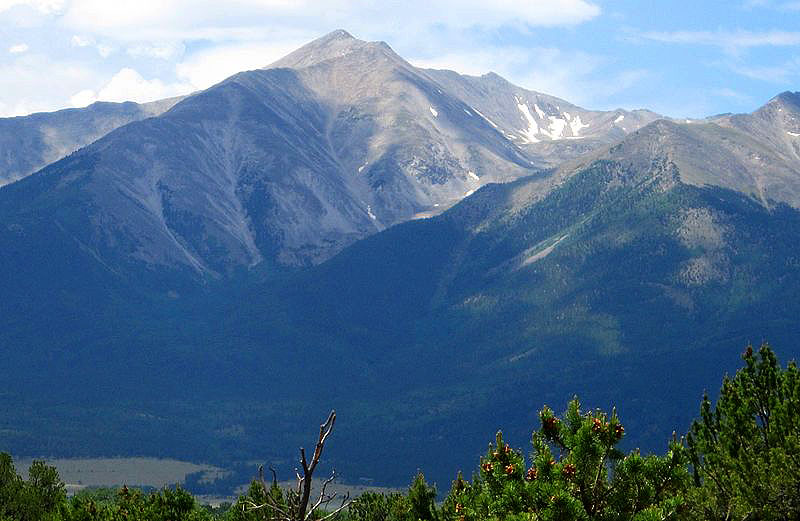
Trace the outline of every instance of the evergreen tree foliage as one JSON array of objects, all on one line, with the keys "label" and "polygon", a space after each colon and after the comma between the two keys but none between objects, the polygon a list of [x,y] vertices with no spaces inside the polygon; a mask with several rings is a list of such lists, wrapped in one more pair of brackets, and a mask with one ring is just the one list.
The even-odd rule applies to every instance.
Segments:
[{"label": "evergreen tree foliage", "polygon": [[707,394],[702,401],[700,416],[692,425],[688,441],[697,489],[692,496],[693,515],[699,519],[742,520],[747,519],[770,520],[800,520],[800,372],[793,361],[783,370],[770,346],[763,344],[756,354],[750,345],[743,354],[745,365],[733,378],[725,377],[719,397],[714,406]]},{"label": "evergreen tree foliage", "polygon": [[[271,505],[275,505],[281,510],[285,511],[287,507],[284,492],[274,481],[265,494],[264,484],[258,479],[252,481],[246,494],[239,497],[237,501],[230,509],[227,519],[231,521],[256,521],[276,519],[280,513]],[[273,501],[267,501],[267,492]],[[254,509],[254,505],[260,507]]]},{"label": "evergreen tree foliage", "polygon": [[35,521],[57,519],[66,498],[65,488],[59,477],[57,470],[53,467],[45,465],[43,461],[34,461],[29,468],[29,478],[26,482],[17,474],[11,456],[6,453],[0,453],[0,520]]},{"label": "evergreen tree foliage", "polygon": [[435,503],[437,492],[435,487],[429,486],[425,480],[424,476],[421,472],[418,473],[408,491],[407,500],[409,512],[406,518],[409,521],[437,521],[438,515]]},{"label": "evergreen tree foliage", "polygon": [[70,500],[69,505],[62,513],[62,520],[67,521],[114,521],[118,520],[135,521],[206,521],[212,519],[207,511],[199,507],[191,494],[180,487],[168,488],[148,494],[136,489],[122,487],[111,500],[103,490],[99,495],[91,494],[78,494]]},{"label": "evergreen tree foliage", "polygon": [[382,494],[373,492],[365,492],[351,503],[347,510],[346,519],[349,521],[370,521],[374,520],[395,521],[407,521],[409,518],[410,510],[406,496],[399,493]]},{"label": "evergreen tree foliage", "polygon": [[472,483],[465,482],[461,476],[457,478],[444,505],[446,518],[460,521],[485,520],[556,520],[677,519],[689,481],[684,447],[673,439],[665,456],[642,456],[636,450],[627,455],[615,448],[624,435],[624,429],[615,412],[608,415],[600,411],[581,412],[578,398],[571,401],[563,418],[556,417],[548,406],[540,411],[541,428],[532,435],[532,465],[526,469],[523,455],[503,442],[502,433],[498,433],[495,444],[490,446]]}]

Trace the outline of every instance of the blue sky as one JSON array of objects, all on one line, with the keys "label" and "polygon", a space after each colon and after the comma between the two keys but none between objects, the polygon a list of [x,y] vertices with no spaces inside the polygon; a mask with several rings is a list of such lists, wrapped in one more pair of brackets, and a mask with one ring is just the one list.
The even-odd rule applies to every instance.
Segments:
[{"label": "blue sky", "polygon": [[383,40],[415,65],[451,69],[472,75],[493,71],[524,87],[555,95],[590,109],[647,108],[675,117],[701,117],[723,112],[748,112],[785,90],[800,90],[800,0],[659,1],[545,0],[407,0],[403,1],[343,0],[0,0],[0,117],[85,105],[95,100],[153,100],[205,88],[235,72],[265,66],[301,44],[340,27],[365,40]]}]

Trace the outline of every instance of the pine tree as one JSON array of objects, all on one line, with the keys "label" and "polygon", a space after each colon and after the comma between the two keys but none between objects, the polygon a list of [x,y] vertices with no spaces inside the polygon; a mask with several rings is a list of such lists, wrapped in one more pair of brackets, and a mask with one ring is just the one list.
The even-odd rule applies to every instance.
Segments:
[{"label": "pine tree", "polygon": [[532,435],[532,465],[526,469],[524,456],[504,443],[501,432],[497,434],[495,444],[490,446],[472,483],[468,483],[458,476],[442,509],[446,517],[455,521],[490,520],[546,520],[677,519],[689,481],[685,448],[674,439],[665,456],[642,456],[636,451],[626,455],[616,447],[624,435],[624,429],[614,411],[609,415],[600,411],[581,412],[578,398],[571,401],[563,418],[559,418],[546,406],[540,413],[541,428]]},{"label": "pine tree", "polygon": [[763,344],[756,355],[750,345],[743,354],[745,365],[733,378],[725,377],[717,404],[713,405],[707,394],[703,399],[700,418],[693,423],[688,439],[697,489],[692,502],[694,517],[705,519],[732,519],[787,520],[800,519],[800,372],[793,361],[785,370],[781,368],[774,353],[767,344]]}]

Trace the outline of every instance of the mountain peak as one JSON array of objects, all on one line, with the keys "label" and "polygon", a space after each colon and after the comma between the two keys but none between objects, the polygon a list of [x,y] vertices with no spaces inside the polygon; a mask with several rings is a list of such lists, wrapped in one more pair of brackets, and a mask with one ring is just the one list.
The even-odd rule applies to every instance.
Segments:
[{"label": "mountain peak", "polygon": [[785,91],[772,98],[767,104],[767,106],[787,107],[796,110],[800,110],[800,92]]},{"label": "mountain peak", "polygon": [[358,40],[345,30],[341,29],[337,29],[313,41],[312,43],[318,42],[319,43],[338,41],[354,41]]},{"label": "mountain peak", "polygon": [[796,133],[798,126],[798,119],[800,116],[800,92],[785,91],[772,98],[768,102],[752,113],[752,116],[759,120],[765,121],[770,125],[777,125],[778,128]]},{"label": "mountain peak", "polygon": [[391,57],[395,59],[400,59],[385,42],[368,42],[356,38],[344,30],[338,29],[310,42],[265,68],[303,68],[316,65],[327,61],[344,57],[353,53],[362,53],[366,59],[377,56]]}]

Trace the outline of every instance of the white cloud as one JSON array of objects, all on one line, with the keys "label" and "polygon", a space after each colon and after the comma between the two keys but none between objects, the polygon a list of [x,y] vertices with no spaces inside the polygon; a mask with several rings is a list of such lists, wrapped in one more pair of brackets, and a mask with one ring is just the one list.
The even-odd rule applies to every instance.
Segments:
[{"label": "white cloud", "polygon": [[154,58],[162,60],[171,60],[183,54],[185,47],[182,43],[172,42],[166,43],[151,43],[135,45],[127,49],[127,53],[132,57],[136,58],[145,57]]},{"label": "white cloud", "polygon": [[110,56],[113,53],[114,49],[113,47],[107,44],[98,44],[96,47],[98,53],[101,57],[106,58]]},{"label": "white cloud", "polygon": [[648,32],[641,35],[647,39],[668,43],[709,45],[719,47],[730,52],[736,52],[742,49],[767,46],[800,46],[800,32],[778,30],[757,32],[741,30],[737,31],[720,31],[685,31],[663,32]]},{"label": "white cloud", "polygon": [[449,69],[463,74],[481,75],[493,70],[513,83],[528,89],[556,96],[588,108],[600,108],[593,106],[600,99],[610,97],[632,87],[647,76],[647,71],[640,69],[627,70],[597,79],[595,75],[599,69],[608,64],[605,58],[582,52],[566,52],[556,48],[488,47],[476,52],[464,53],[450,53],[423,59],[411,59],[414,65],[427,68]]},{"label": "white cloud", "polygon": [[14,7],[21,6],[26,6],[34,9],[43,14],[50,14],[57,13],[62,11],[65,3],[64,0],[0,0],[0,13],[9,10]]},{"label": "white cloud", "polygon": [[742,6],[746,9],[767,8],[769,9],[787,11],[796,11],[800,10],[800,1],[795,0],[783,2],[775,2],[768,0],[746,0]]},{"label": "white cloud", "polygon": [[405,2],[386,2],[382,0],[255,0],[233,0],[226,2],[211,0],[140,0],[136,2],[97,0],[72,0],[65,12],[62,23],[71,28],[128,41],[200,38],[223,40],[232,36],[231,31],[246,32],[252,36],[279,33],[283,27],[309,28],[313,32],[329,30],[332,24],[344,25],[354,30],[382,26],[396,29],[422,25],[461,28],[477,27],[494,28],[509,25],[533,27],[576,25],[600,15],[600,7],[587,0],[464,0],[409,0]]},{"label": "white cloud", "polygon": [[[171,0],[0,0],[0,17],[0,22],[19,28],[22,20],[40,34],[41,42],[24,37],[39,52],[47,53],[36,71],[40,84],[33,90],[28,80],[6,79],[7,88],[0,91],[0,101],[10,108],[12,100],[46,100],[48,108],[86,104],[99,99],[124,99],[141,100],[174,95],[205,88],[243,70],[262,68],[303,44],[340,26],[367,40],[389,40],[403,56],[435,56],[439,48],[480,48],[480,38],[506,29],[530,35],[533,27],[574,26],[599,16],[600,8],[594,0],[496,0],[491,3],[481,0],[329,0]],[[77,60],[88,70],[84,84],[51,82],[49,71],[58,64]],[[469,69],[475,74],[494,69],[505,75],[515,70],[508,57],[484,53],[480,61],[486,67]],[[469,45],[450,44],[453,34]],[[43,71],[47,71],[49,89],[41,82]],[[504,68],[495,67],[496,62],[508,62]],[[567,82],[577,76],[560,75]],[[97,54],[86,52],[81,49],[93,49]],[[526,64],[523,56],[516,62]],[[422,52],[425,45],[430,52]]]},{"label": "white cloud", "polygon": [[21,54],[26,52],[29,50],[29,46],[26,44],[22,43],[20,44],[16,44],[9,47],[8,52],[11,54]]},{"label": "white cloud", "polygon": [[[52,60],[39,54],[25,53],[16,56],[11,63],[0,64],[0,117],[22,115],[37,111],[50,111],[69,106],[70,93],[76,92],[99,81],[97,74],[90,67],[70,61]],[[42,79],[46,70],[46,82]]]},{"label": "white cloud", "polygon": [[739,75],[753,79],[776,84],[790,84],[800,76],[800,58],[794,58],[777,65],[751,65],[738,63],[732,64],[728,64],[728,68]]},{"label": "white cloud", "polygon": [[220,46],[202,52],[196,53],[176,66],[177,77],[183,81],[193,86],[195,90],[207,88],[238,72],[262,68],[279,59],[298,47],[305,42],[287,43],[288,44],[249,43]]},{"label": "white cloud", "polygon": [[[548,26],[576,25],[594,18],[600,14],[600,8],[595,4],[582,0],[552,0],[548,1],[534,0],[494,0],[490,2],[483,0],[442,0],[418,1],[393,3],[388,6],[381,2],[370,2],[372,8],[379,12],[383,11],[391,19],[421,19],[432,25],[442,25],[453,28],[483,27],[487,28],[513,25],[537,27]],[[380,20],[380,15],[374,18]]]},{"label": "white cloud", "polygon": [[70,42],[72,47],[86,47],[94,44],[94,39],[83,36],[77,35],[73,35]]},{"label": "white cloud", "polygon": [[747,102],[751,101],[751,97],[745,94],[730,88],[727,87],[719,89],[714,92],[719,96],[741,102]]},{"label": "white cloud", "polygon": [[185,83],[175,83],[167,84],[158,79],[146,79],[134,69],[128,68],[123,68],[116,74],[96,93],[91,90],[85,89],[71,96],[70,101],[73,106],[85,106],[96,101],[110,101],[114,102],[133,101],[142,103],[184,94],[193,91],[192,86]]},{"label": "white cloud", "polygon": [[94,47],[102,58],[107,58],[116,50],[113,46],[107,43],[97,43],[95,39],[91,37],[79,35],[73,35],[70,40],[70,46],[78,48]]},{"label": "white cloud", "polygon": [[81,91],[70,97],[70,104],[72,107],[76,107],[80,108],[88,106],[96,101],[96,93],[90,89],[86,89]]}]

